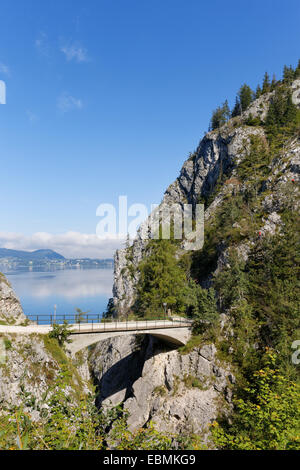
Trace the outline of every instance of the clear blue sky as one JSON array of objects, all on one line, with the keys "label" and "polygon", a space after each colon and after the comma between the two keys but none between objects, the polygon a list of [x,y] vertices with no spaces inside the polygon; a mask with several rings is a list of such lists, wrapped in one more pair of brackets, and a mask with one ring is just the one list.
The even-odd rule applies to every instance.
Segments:
[{"label": "clear blue sky", "polygon": [[0,77],[7,84],[7,105],[0,105],[1,176],[1,221],[0,232],[15,233],[29,237],[36,232],[59,234],[71,231],[93,235],[98,220],[94,212],[101,202],[116,203],[118,195],[128,195],[129,203],[159,203],[166,188],[176,177],[189,152],[194,150],[207,128],[212,110],[227,98],[232,106],[237,89],[245,82],[255,88],[265,71],[280,76],[284,64],[296,65],[299,55],[300,0],[254,0],[250,2],[234,0],[80,0],[1,0]]}]

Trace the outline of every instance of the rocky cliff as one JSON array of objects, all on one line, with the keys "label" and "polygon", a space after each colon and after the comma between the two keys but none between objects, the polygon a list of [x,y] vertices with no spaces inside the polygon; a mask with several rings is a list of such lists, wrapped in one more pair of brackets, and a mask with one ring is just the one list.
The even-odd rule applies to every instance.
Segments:
[{"label": "rocky cliff", "polygon": [[[76,400],[80,393],[88,392],[88,383],[89,377],[80,374],[70,359],[58,345],[55,340],[50,339],[47,335],[0,333],[0,411],[7,408],[23,406],[26,412],[30,413],[33,419],[38,419],[43,409],[47,407],[44,400],[46,392],[54,388],[60,374],[63,370],[69,374],[67,393]],[[0,320],[2,324],[15,326],[28,324],[27,318],[24,314],[20,303],[10,284],[4,275],[0,274]]]},{"label": "rocky cliff", "polygon": [[235,378],[228,364],[221,361],[217,358],[215,346],[211,343],[194,348],[187,354],[172,349],[150,336],[141,337],[137,336],[127,336],[99,342],[93,350],[89,358],[89,365],[98,387],[97,405],[104,407],[111,407],[121,403],[129,413],[128,423],[131,430],[144,426],[151,421],[155,424],[156,428],[169,434],[187,434],[196,433],[206,437],[208,433],[209,426],[216,418],[221,408],[223,412],[231,406],[231,391]]},{"label": "rocky cliff", "polygon": [[26,322],[27,318],[24,314],[20,303],[10,284],[4,275],[0,272],[0,322],[4,324],[10,324],[19,325]]},{"label": "rocky cliff", "polygon": [[83,378],[71,361],[54,340],[52,340],[45,335],[29,334],[24,335],[18,334],[0,334],[0,410],[11,409],[11,407],[23,407],[25,411],[29,413],[34,420],[39,419],[44,409],[47,409],[46,394],[48,399],[59,380],[60,373],[68,374],[68,385],[65,392],[70,396],[70,401],[76,402],[81,394],[88,391],[88,377]]},{"label": "rocky cliff", "polygon": [[[242,115],[229,120],[224,126],[217,130],[207,133],[194,153],[184,162],[179,176],[167,189],[158,210],[163,211],[164,207],[174,204],[182,205],[188,203],[193,205],[204,200],[210,202],[205,212],[205,221],[209,220],[215,213],[216,209],[229,194],[233,191],[236,184],[237,169],[249,152],[251,137],[256,136],[266,139],[264,127],[260,125],[248,125],[249,119],[257,119],[263,124],[274,92],[263,95],[254,101]],[[113,292],[114,303],[118,316],[126,313],[134,303],[139,272],[135,269],[145,255],[145,248],[148,242],[145,238],[145,233],[148,233],[148,225],[150,218],[141,226],[136,238],[130,248],[118,250],[115,255],[115,264]],[[299,177],[299,163],[300,155],[299,140],[295,139],[286,143],[281,158],[270,167],[270,175],[264,188],[266,213],[262,230],[267,230],[279,221],[276,211],[279,197],[279,187],[292,179],[296,181]],[[300,80],[296,79],[290,87],[294,104],[300,107]],[[228,177],[226,182],[216,193],[216,188],[221,175]],[[225,254],[220,252],[219,266]],[[280,178],[275,176],[280,173]],[[268,194],[272,190],[272,195]]]}]

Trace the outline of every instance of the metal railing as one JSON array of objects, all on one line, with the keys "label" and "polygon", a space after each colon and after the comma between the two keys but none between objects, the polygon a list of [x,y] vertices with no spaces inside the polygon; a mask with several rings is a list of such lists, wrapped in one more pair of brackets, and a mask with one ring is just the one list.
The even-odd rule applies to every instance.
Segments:
[{"label": "metal railing", "polygon": [[37,315],[27,315],[28,319],[32,322],[36,323],[38,325],[53,325],[54,323],[58,324],[62,324],[66,321],[69,324],[92,323],[92,322],[96,323],[100,323],[102,319],[102,314],[81,314],[75,313],[73,314],[51,314],[47,315],[43,314]]},{"label": "metal railing", "polygon": [[164,318],[147,320],[142,318],[131,320],[127,319],[122,321],[115,319],[108,321],[108,319],[103,319],[101,314],[86,314],[80,317],[76,314],[71,315],[28,315],[29,320],[38,325],[42,325],[47,326],[55,324],[62,324],[66,322],[73,327],[73,333],[80,333],[118,331],[131,331],[176,328],[191,327],[191,320],[184,318],[170,318],[168,317]]}]

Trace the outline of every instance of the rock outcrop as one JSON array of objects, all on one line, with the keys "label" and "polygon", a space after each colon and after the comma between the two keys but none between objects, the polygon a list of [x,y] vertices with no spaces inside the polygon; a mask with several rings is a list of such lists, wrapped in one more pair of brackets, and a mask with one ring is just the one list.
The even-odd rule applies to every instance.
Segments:
[{"label": "rock outcrop", "polygon": [[23,312],[20,302],[13,290],[10,284],[4,275],[0,272],[0,320],[3,324],[18,325],[22,324],[26,322],[27,318]]},{"label": "rock outcrop", "polygon": [[[221,172],[228,175],[228,182],[215,197],[205,212],[205,221],[211,216],[222,201],[224,196],[232,191],[232,187],[229,183],[236,176],[236,167],[246,155],[250,145],[250,137],[254,135],[266,138],[262,126],[248,126],[247,121],[250,116],[264,122],[274,92],[263,95],[252,103],[242,115],[230,120],[220,129],[207,133],[201,141],[196,151],[184,163],[179,176],[167,189],[158,210],[163,211],[164,207],[177,203],[180,208],[185,204],[190,204],[194,206],[204,198],[208,198],[214,190]],[[130,248],[118,250],[115,255],[113,295],[116,312],[120,316],[127,312],[133,304],[135,299],[136,286],[139,276],[136,267],[145,255],[145,249],[150,237],[149,228],[150,218],[141,225],[136,238]],[[272,193],[276,193],[275,184],[279,188],[280,184],[299,177],[299,167],[300,153],[299,140],[289,143],[281,160],[272,169],[272,175],[266,183],[266,189],[272,189]],[[300,106],[300,82],[298,78],[291,86],[293,101],[296,105]],[[270,208],[271,212],[276,212],[276,204],[280,204],[281,197],[266,195],[266,203]],[[274,221],[277,216],[273,214],[272,219],[262,230],[274,230]]]},{"label": "rock outcrop", "polygon": [[[165,206],[177,204],[183,208],[183,204],[190,204],[194,206],[202,197],[206,197],[213,191],[221,171],[229,173],[234,166],[243,156],[247,149],[247,144],[251,135],[263,135],[263,130],[251,127],[240,127],[232,129],[226,128],[222,133],[210,132],[203,139],[194,155],[184,163],[179,176],[176,181],[169,186],[158,209],[163,210]],[[149,218],[141,227],[136,238],[130,248],[130,258],[126,248],[116,252],[114,264],[114,283],[113,287],[114,303],[119,315],[127,311],[133,304],[135,296],[135,287],[138,280],[138,274],[129,269],[129,265],[136,266],[142,260],[148,240],[144,238],[148,228]]]},{"label": "rock outcrop", "polygon": [[[0,333],[0,411],[21,406],[30,414],[33,420],[38,420],[41,416],[42,409],[47,407],[45,400],[45,393],[55,389],[59,375],[63,369],[68,371],[70,377],[66,392],[71,397],[75,397],[79,392],[86,393],[89,389],[89,381],[90,377],[87,371],[78,364],[78,371],[67,356],[54,339],[50,339],[47,335],[29,334],[19,334],[18,325],[27,324],[27,318],[24,314],[21,306],[11,286],[4,275],[0,274],[0,321],[5,324],[16,327],[16,333]],[[87,354],[87,350],[83,354]]]},{"label": "rock outcrop", "polygon": [[98,343],[89,358],[90,367],[97,383],[99,392],[97,399],[98,406],[109,407],[122,403],[124,408],[130,413],[128,423],[131,429],[136,429],[152,421],[161,432],[174,433],[197,433],[207,437],[209,424],[215,420],[221,407],[223,412],[231,407],[231,392],[232,384],[235,380],[228,364],[221,363],[216,356],[216,347],[212,344],[208,344],[195,348],[187,354],[182,354],[177,350],[170,349],[151,336],[131,336],[115,338]]},{"label": "rock outcrop", "polygon": [[71,401],[75,401],[79,393],[86,393],[88,390],[88,384],[89,378],[85,375],[83,379],[80,374],[54,340],[50,340],[47,336],[34,334],[30,335],[12,334],[0,334],[0,414],[2,409],[10,409],[15,406],[23,406],[25,411],[29,413],[33,420],[38,420],[41,416],[42,409],[47,409],[47,405],[45,397],[46,391],[48,399],[57,384],[59,375],[62,370],[68,370],[70,379],[65,393],[70,396]]}]

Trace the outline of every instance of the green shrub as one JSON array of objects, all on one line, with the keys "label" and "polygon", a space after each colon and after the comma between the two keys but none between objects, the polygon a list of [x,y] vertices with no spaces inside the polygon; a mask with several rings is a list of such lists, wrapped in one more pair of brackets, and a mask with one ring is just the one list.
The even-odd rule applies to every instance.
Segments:
[{"label": "green shrub", "polygon": [[264,367],[254,373],[249,384],[244,390],[244,397],[235,400],[235,411],[230,423],[225,419],[213,423],[212,432],[215,445],[220,449],[239,450],[300,450],[300,386],[281,375],[275,366],[276,356],[269,350],[266,355]]},{"label": "green shrub", "polygon": [[52,326],[52,330],[48,333],[49,338],[52,338],[58,341],[59,346],[63,348],[64,347],[66,343],[71,343],[72,341],[70,337],[72,333],[71,328],[68,324],[69,323],[65,320],[63,324],[61,325],[54,323]]},{"label": "green shrub", "polygon": [[8,350],[12,348],[12,343],[9,339],[5,338],[4,341],[5,349]]}]

